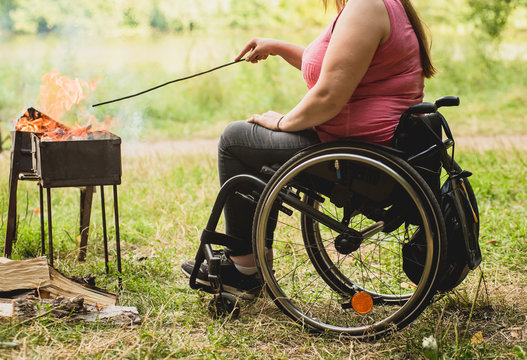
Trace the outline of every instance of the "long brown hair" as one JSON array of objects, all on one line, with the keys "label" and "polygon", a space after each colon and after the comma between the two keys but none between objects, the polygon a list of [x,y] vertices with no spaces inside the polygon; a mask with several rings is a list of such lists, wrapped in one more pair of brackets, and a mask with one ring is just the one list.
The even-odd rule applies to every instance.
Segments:
[{"label": "long brown hair", "polygon": [[[344,7],[348,0],[335,0],[335,5],[338,11],[342,10],[343,6]],[[324,5],[325,9],[327,9],[328,1],[329,0],[322,0],[322,1]]]},{"label": "long brown hair", "polygon": [[[432,63],[430,54],[431,44],[428,39],[424,24],[412,4],[410,0],[399,0],[403,6],[416,35],[419,44],[421,61],[424,75],[426,78],[430,78],[436,74],[436,70]],[[348,0],[335,0],[335,6],[339,12],[346,4]],[[328,0],[322,0],[325,8],[327,9]]]},{"label": "long brown hair", "polygon": [[417,12],[412,5],[410,0],[400,0],[403,6],[416,35],[419,44],[421,61],[424,75],[426,78],[430,78],[436,74],[436,70],[432,63],[430,54],[431,44],[428,40],[424,25],[419,16]]}]

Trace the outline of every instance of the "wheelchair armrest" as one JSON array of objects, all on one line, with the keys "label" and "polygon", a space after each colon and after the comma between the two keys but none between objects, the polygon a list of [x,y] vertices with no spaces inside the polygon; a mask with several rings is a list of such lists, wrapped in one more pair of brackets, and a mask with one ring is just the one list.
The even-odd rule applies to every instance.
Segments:
[{"label": "wheelchair armrest", "polygon": [[420,103],[412,105],[411,107],[406,110],[405,115],[427,114],[428,114],[437,112],[437,107],[435,103],[422,102],[424,103]]},{"label": "wheelchair armrest", "polygon": [[459,106],[460,102],[460,101],[459,97],[455,96],[445,96],[440,98],[435,101],[435,104],[438,109],[441,107],[446,106],[448,107],[453,106]]},{"label": "wheelchair armrest", "polygon": [[456,96],[445,96],[438,99],[433,103],[425,102],[412,105],[407,111],[406,109],[405,115],[414,115],[429,114],[434,113],[441,107],[448,106],[446,107],[457,106],[460,104],[460,99]]}]

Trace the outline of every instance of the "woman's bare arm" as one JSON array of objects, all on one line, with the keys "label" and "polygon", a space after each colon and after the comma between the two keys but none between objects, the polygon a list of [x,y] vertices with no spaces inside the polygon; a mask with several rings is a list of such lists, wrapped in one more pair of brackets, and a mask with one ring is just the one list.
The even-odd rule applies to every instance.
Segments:
[{"label": "woman's bare arm", "polygon": [[260,115],[253,115],[248,121],[257,123],[270,129],[277,130],[279,121],[279,129],[283,131],[298,131],[322,124],[338,114],[350,98],[367,70],[378,46],[388,38],[390,31],[390,20],[385,6],[382,0],[353,0],[348,3],[341,14],[334,29],[323,63],[320,76],[316,84],[292,110],[283,117],[275,112],[270,112]]}]

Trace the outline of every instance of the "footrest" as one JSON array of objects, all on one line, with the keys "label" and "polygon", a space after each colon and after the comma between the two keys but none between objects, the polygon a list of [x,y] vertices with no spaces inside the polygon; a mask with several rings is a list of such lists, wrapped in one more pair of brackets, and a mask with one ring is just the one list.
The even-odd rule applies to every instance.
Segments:
[{"label": "footrest", "polygon": [[237,248],[244,247],[245,243],[239,239],[229,236],[225,234],[210,230],[204,229],[201,236],[201,242],[205,244],[210,244],[224,246],[232,248]]}]

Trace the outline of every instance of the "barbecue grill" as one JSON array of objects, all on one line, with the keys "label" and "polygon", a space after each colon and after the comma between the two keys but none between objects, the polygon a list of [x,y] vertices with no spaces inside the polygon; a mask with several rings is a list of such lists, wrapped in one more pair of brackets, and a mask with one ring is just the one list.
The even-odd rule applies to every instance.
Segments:
[{"label": "barbecue grill", "polygon": [[104,185],[119,185],[121,180],[121,139],[117,136],[108,132],[99,132],[92,135],[87,139],[60,141],[43,141],[39,135],[31,133],[32,153],[32,168],[44,188]]},{"label": "barbecue grill", "polygon": [[62,187],[81,187],[80,231],[81,239],[79,257],[80,261],[85,258],[91,210],[92,196],[95,186],[100,186],[105,264],[108,273],[108,237],[106,224],[105,197],[104,186],[109,185],[113,187],[115,230],[117,258],[117,270],[121,274],[121,261],[117,187],[121,182],[121,139],[112,133],[100,131],[89,133],[85,139],[71,139],[63,141],[53,141],[47,138],[40,133],[19,131],[14,131],[10,134],[12,139],[8,214],[5,239],[4,256],[10,257],[16,237],[17,189],[19,180],[32,180],[38,182],[40,196],[41,252],[45,254],[44,188],[46,191],[47,204],[48,246],[50,266],[53,266],[53,243],[51,197],[51,189]]}]

